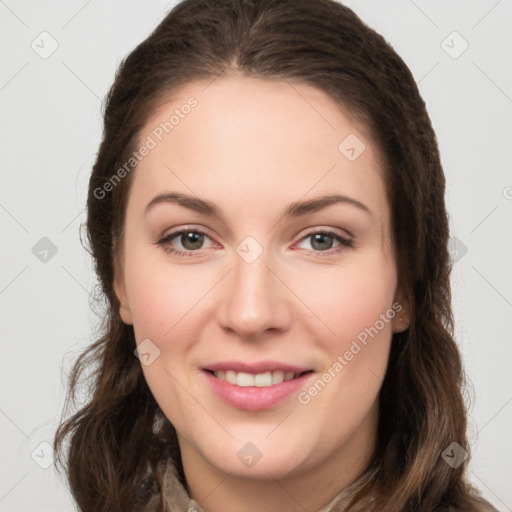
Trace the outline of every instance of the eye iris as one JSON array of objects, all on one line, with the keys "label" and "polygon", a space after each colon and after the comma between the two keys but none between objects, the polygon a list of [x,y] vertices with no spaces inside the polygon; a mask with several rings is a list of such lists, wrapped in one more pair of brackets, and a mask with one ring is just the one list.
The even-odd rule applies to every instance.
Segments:
[{"label": "eye iris", "polygon": [[[331,235],[320,233],[313,235],[312,242],[312,246],[315,250],[330,249],[332,246],[333,241],[333,237]],[[325,243],[325,238],[330,239],[330,243]],[[315,247],[319,242],[320,246]],[[325,244],[327,245],[326,247]]]},{"label": "eye iris", "polygon": [[185,249],[190,250],[198,249],[202,246],[204,238],[203,234],[195,232],[186,232],[181,235],[181,240],[182,244]]}]

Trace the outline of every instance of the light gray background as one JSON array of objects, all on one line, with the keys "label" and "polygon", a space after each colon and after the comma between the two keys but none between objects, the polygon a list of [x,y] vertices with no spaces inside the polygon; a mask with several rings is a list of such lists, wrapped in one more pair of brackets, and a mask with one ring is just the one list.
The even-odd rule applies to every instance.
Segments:
[{"label": "light gray background", "polygon": [[[101,135],[101,103],[120,60],[148,35],[175,2],[162,1],[30,1],[0,0],[0,100],[2,120],[0,127],[2,185],[0,191],[0,221],[2,241],[0,284],[2,336],[0,421],[1,431],[1,454],[0,511],[74,511],[66,486],[55,474],[49,445],[62,410],[66,374],[80,349],[92,341],[96,319],[89,306],[89,293],[95,282],[90,261],[79,240],[79,227],[83,220],[88,178]],[[412,70],[428,108],[439,141],[447,182],[447,196],[452,233],[458,249],[452,283],[458,342],[462,350],[467,374],[474,386],[467,394],[473,400],[468,436],[474,441],[470,478],[500,511],[512,511],[511,371],[512,339],[512,1],[403,0],[389,1],[354,0],[346,3],[390,42]],[[59,250],[44,263],[31,250],[41,237],[48,237]],[[31,48],[31,43],[39,52],[50,51],[53,37],[59,47],[46,59]],[[460,56],[465,40],[470,46]]]}]

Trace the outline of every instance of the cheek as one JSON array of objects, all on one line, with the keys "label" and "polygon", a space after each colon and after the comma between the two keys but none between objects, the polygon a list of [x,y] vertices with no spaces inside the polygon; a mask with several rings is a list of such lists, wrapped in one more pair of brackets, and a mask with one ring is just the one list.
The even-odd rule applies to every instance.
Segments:
[{"label": "cheek", "polygon": [[[360,266],[349,266],[342,268],[333,268],[322,274],[315,273],[313,280],[303,279],[298,295],[305,298],[304,302],[315,315],[308,315],[311,334],[315,329],[318,336],[320,329],[324,335],[320,338],[333,350],[340,350],[350,345],[351,341],[364,333],[378,322],[377,327],[384,337],[389,336],[391,329],[391,319],[395,312],[391,309],[396,285],[396,277],[393,267],[388,265],[385,260],[362,262]],[[381,322],[381,315],[387,313],[387,321]]]},{"label": "cheek", "polygon": [[[308,289],[308,306],[318,315],[305,322],[306,326],[320,351],[325,354],[323,374],[319,376],[325,382],[312,383],[314,387],[304,390],[303,401],[314,400],[316,407],[329,409],[334,416],[343,416],[343,421],[355,424],[370,410],[377,396],[386,371],[392,335],[392,321],[397,313],[393,307],[396,279],[395,268],[384,258],[375,256],[360,261],[361,265],[338,267],[329,274],[317,276],[315,282],[304,283],[303,293]],[[347,411],[353,412],[350,420],[345,417]]]},{"label": "cheek", "polygon": [[144,260],[134,257],[126,266],[126,287],[137,341],[146,338],[150,338],[158,345],[162,343],[164,338],[172,337],[173,329],[182,329],[189,322],[201,298],[208,290],[204,280],[199,276],[199,272],[187,272],[184,267],[164,265],[160,262]]},{"label": "cheek", "polygon": [[[353,270],[339,271],[327,279],[320,280],[318,290],[312,298],[311,309],[315,311],[329,330],[321,328],[317,318],[312,318],[310,322],[312,336],[321,352],[325,354],[324,367],[316,380],[299,395],[299,402],[305,405],[305,411],[328,411],[329,420],[324,427],[325,439],[344,439],[352,434],[375,407],[375,403],[386,372],[392,336],[392,320],[397,313],[392,307],[395,288],[395,275],[392,268],[380,264],[366,267],[365,272]],[[317,427],[307,419],[306,424],[313,430]],[[319,336],[320,329],[329,335]]]},{"label": "cheek", "polygon": [[187,357],[196,340],[197,316],[201,309],[201,298],[212,285],[197,280],[181,268],[160,265],[153,261],[152,264],[137,265],[137,259],[133,258],[131,264],[126,266],[127,290],[130,300],[129,304],[132,315],[135,337],[138,343],[148,339],[158,348],[158,356],[148,365],[141,365],[147,383],[153,395],[166,415],[174,425],[186,429],[186,425],[182,426],[182,419],[197,415],[187,393],[183,393],[183,389],[190,386],[191,375],[185,372]]}]

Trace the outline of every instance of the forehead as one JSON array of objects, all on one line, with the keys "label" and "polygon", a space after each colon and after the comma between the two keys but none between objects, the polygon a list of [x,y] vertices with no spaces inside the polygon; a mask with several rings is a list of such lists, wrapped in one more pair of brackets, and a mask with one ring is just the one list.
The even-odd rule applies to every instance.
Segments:
[{"label": "forehead", "polygon": [[164,98],[150,117],[139,137],[140,145],[151,139],[153,147],[138,165],[132,186],[135,194],[149,201],[152,194],[178,190],[217,202],[230,203],[234,214],[257,207],[269,209],[273,204],[287,203],[328,193],[341,193],[371,205],[378,215],[383,216],[387,209],[384,186],[382,161],[377,147],[369,136],[366,128],[322,91],[309,85],[282,81],[269,81],[238,76],[189,83],[171,96]]}]

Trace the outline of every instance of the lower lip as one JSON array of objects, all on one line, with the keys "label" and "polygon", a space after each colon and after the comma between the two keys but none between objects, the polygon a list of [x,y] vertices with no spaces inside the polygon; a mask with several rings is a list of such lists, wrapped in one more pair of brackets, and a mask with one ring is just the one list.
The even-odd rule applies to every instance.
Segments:
[{"label": "lower lip", "polygon": [[277,405],[291,395],[297,392],[313,374],[313,372],[304,374],[297,378],[274,385],[266,387],[259,387],[255,386],[245,387],[238,386],[216,377],[205,369],[204,372],[213,391],[223,400],[230,405],[239,409],[250,411],[257,411],[267,409]]}]

